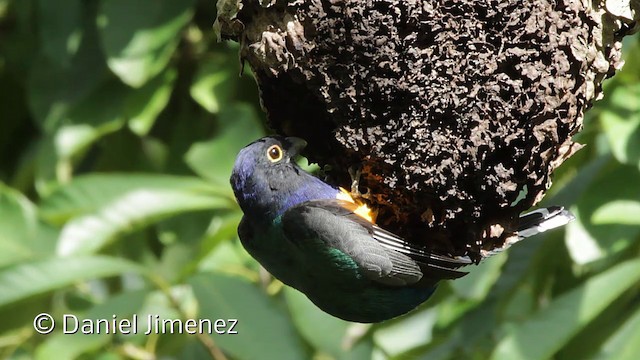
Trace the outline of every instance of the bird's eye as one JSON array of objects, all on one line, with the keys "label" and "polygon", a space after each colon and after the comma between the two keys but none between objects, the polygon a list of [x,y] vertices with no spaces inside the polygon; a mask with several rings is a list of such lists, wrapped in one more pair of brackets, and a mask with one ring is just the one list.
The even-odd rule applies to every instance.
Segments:
[{"label": "bird's eye", "polygon": [[267,152],[267,156],[270,161],[274,163],[279,161],[281,160],[283,156],[283,152],[280,146],[276,145],[273,145],[268,148]]}]

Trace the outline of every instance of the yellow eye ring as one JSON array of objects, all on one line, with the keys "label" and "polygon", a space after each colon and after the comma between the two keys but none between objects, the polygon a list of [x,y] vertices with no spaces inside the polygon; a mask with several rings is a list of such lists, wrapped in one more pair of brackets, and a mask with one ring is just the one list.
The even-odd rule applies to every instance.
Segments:
[{"label": "yellow eye ring", "polygon": [[267,158],[273,163],[280,161],[283,157],[283,152],[280,146],[278,145],[271,145],[267,150],[266,155],[267,153]]}]

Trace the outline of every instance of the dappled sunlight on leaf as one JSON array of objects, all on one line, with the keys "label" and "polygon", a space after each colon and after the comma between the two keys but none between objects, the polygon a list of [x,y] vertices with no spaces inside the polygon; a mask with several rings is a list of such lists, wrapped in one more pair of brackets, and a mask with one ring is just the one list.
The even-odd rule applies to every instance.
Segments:
[{"label": "dappled sunlight on leaf", "polygon": [[164,69],[170,60],[178,44],[180,32],[185,27],[192,15],[193,0],[182,1],[162,0],[139,0],[133,4],[127,0],[109,0],[101,3],[97,21],[100,31],[100,36],[110,69],[125,83],[134,87],[140,87]]},{"label": "dappled sunlight on leaf", "polygon": [[635,225],[640,225],[640,197],[636,200],[615,200],[607,203],[595,210],[591,219],[593,223],[597,225],[602,224],[612,224]]},{"label": "dappled sunlight on leaf", "polygon": [[187,211],[214,209],[227,209],[232,207],[233,203],[230,199],[219,195],[205,183],[195,178],[163,176],[135,175],[123,176],[107,174],[81,178],[61,188],[47,199],[43,207],[43,216],[52,220],[64,218],[70,213],[69,220],[63,228],[58,245],[59,255],[83,254],[92,253],[105,245],[119,233],[129,232],[172,215]]},{"label": "dappled sunlight on leaf", "polygon": [[8,267],[0,270],[0,307],[33,296],[71,285],[79,281],[122,274],[126,272],[144,272],[144,268],[128,260],[103,256],[92,256],[94,257],[55,258],[40,261],[28,262]]},{"label": "dappled sunlight on leaf", "polygon": [[[636,260],[618,265],[603,273],[590,278],[582,285],[563,294],[519,325],[505,325],[506,335],[500,342],[493,354],[492,359],[548,359],[606,307],[625,291],[634,286],[640,281],[640,261]],[[551,330],[554,336],[548,336]]]}]

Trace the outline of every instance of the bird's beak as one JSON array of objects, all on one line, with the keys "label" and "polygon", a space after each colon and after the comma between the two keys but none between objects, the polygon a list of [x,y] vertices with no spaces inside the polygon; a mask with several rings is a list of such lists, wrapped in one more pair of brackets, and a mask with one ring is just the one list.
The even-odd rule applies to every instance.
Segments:
[{"label": "bird's beak", "polygon": [[307,142],[304,140],[300,138],[294,137],[287,137],[286,139],[291,145],[289,149],[288,150],[289,153],[292,157],[300,154],[301,151],[307,146]]}]

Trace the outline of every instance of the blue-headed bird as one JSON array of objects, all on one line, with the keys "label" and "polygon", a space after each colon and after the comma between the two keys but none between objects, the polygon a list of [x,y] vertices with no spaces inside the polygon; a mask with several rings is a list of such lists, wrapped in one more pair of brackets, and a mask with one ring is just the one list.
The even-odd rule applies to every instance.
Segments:
[{"label": "blue-headed bird", "polygon": [[[469,258],[433,254],[376,225],[366,204],[356,201],[347,190],[335,187],[304,171],[293,160],[306,144],[304,140],[292,137],[270,136],[255,141],[241,150],[237,157],[231,177],[231,184],[238,202],[244,214],[238,228],[239,237],[246,250],[269,272],[284,283],[302,292],[323,311],[345,320],[366,323],[383,321],[407,313],[428,299],[433,293],[439,280],[459,278],[467,273],[457,269],[472,263]],[[549,207],[522,215],[517,240],[567,223],[573,219],[572,214],[560,207]]]}]

